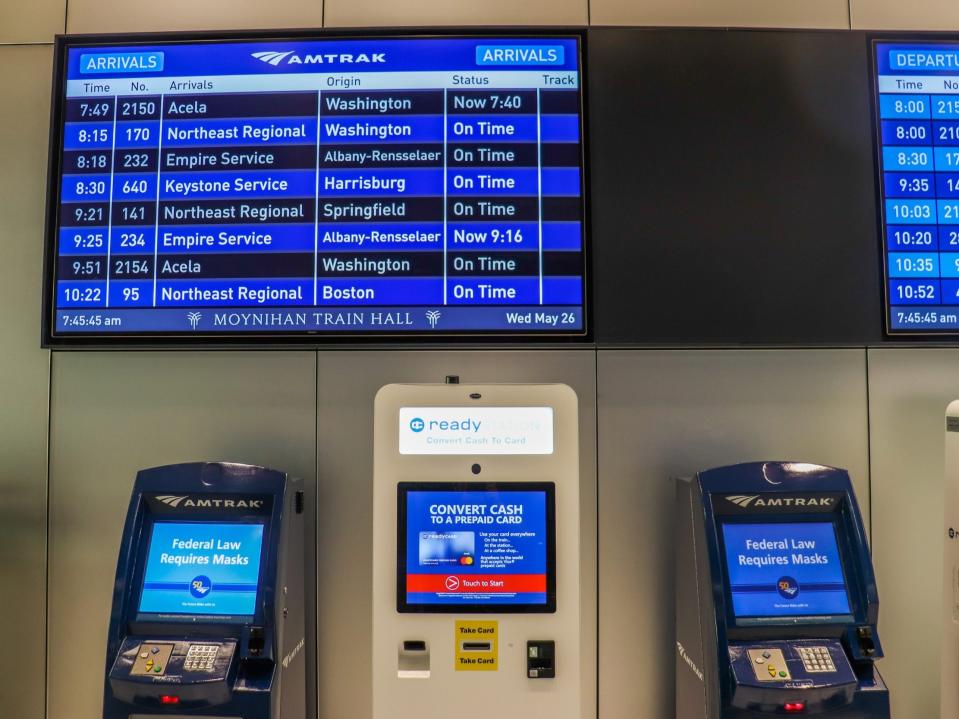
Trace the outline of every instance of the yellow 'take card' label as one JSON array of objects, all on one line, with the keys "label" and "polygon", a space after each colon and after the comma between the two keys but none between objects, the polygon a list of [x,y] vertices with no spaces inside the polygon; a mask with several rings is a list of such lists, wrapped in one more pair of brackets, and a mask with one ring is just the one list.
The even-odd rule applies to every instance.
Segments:
[{"label": "yellow 'take card' label", "polygon": [[455,649],[455,671],[498,671],[498,620],[456,620],[454,633]]}]

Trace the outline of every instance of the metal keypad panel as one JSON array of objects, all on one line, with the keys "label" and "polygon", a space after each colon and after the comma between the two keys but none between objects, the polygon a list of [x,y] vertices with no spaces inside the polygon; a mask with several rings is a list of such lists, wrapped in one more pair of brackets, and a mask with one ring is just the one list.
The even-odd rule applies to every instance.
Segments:
[{"label": "metal keypad panel", "polygon": [[219,645],[197,644],[191,644],[184,661],[184,670],[191,671],[212,672],[219,649]]},{"label": "metal keypad panel", "polygon": [[746,650],[757,679],[762,682],[788,681],[792,679],[783,654],[779,648],[754,648]]},{"label": "metal keypad panel", "polygon": [[828,647],[816,646],[811,647],[797,647],[798,652],[803,664],[805,670],[810,673],[825,673],[836,672],[837,670],[829,651]]}]

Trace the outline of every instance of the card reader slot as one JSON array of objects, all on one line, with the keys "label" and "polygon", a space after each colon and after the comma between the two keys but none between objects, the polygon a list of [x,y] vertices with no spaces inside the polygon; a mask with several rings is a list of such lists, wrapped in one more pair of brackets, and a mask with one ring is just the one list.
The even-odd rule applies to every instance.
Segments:
[{"label": "card reader slot", "polygon": [[462,644],[462,651],[467,652],[492,652],[492,642],[472,641],[464,641]]}]

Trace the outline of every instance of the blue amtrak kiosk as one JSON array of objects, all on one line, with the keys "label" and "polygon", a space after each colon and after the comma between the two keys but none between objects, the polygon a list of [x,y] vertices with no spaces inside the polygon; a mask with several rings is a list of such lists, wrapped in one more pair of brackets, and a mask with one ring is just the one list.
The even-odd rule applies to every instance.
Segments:
[{"label": "blue amtrak kiosk", "polygon": [[304,499],[300,481],[262,467],[222,463],[190,463],[143,470],[137,475],[120,546],[107,647],[104,699],[104,719],[177,715],[247,719],[303,719],[306,695],[304,612]]},{"label": "blue amtrak kiosk", "polygon": [[676,719],[743,719],[760,717],[822,715],[831,719],[881,719],[889,717],[889,694],[874,664],[883,655],[877,632],[878,594],[863,523],[847,471],[804,463],[760,462],[713,469],[677,482],[676,577]]}]

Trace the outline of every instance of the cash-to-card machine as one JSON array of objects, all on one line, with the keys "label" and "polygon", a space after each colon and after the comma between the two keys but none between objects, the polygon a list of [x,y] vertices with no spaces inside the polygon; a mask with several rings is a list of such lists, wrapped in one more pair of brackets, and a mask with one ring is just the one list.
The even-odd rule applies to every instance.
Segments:
[{"label": "cash-to-card machine", "polygon": [[863,524],[848,473],[843,470],[805,463],[759,462],[713,469],[677,482],[676,569],[676,719],[741,719],[778,716],[826,715],[832,719],[881,719],[889,716],[888,692],[874,664],[883,655],[877,631],[878,594]]},{"label": "cash-to-card machine", "polygon": [[280,472],[249,465],[218,463],[190,463],[143,470],[137,476],[121,540],[107,645],[104,719],[178,715],[248,719],[303,719],[307,692],[305,682],[303,494],[300,482]]},{"label": "cash-to-card machine", "polygon": [[577,398],[566,385],[389,385],[380,390],[375,400],[374,459],[373,626],[373,719],[488,719],[492,717],[550,717],[554,719],[586,719],[596,702],[585,701],[580,630],[580,538]]}]

